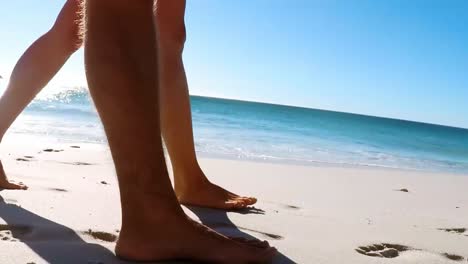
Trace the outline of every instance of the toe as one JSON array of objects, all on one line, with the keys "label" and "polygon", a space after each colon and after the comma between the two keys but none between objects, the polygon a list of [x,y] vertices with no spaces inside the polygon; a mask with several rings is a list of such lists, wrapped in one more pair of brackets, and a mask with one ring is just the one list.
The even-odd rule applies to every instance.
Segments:
[{"label": "toe", "polygon": [[230,193],[228,197],[228,199],[233,200],[239,200],[237,199],[244,201],[246,204],[251,205],[255,204],[257,201],[257,199],[253,197],[240,196],[235,194]]},{"label": "toe", "polygon": [[257,199],[253,197],[243,197],[243,199],[248,205],[252,205],[256,203],[257,201]]},{"label": "toe", "polygon": [[236,210],[243,209],[247,207],[247,204],[241,200],[237,199],[233,200],[230,200],[225,203],[227,207],[227,209]]}]

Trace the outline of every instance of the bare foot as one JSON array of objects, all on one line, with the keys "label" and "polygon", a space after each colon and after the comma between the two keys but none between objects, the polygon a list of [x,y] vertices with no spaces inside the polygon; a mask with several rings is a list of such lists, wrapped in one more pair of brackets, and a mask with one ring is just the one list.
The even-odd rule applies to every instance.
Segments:
[{"label": "bare foot", "polygon": [[8,181],[0,181],[0,189],[15,190],[26,190],[29,188],[21,182],[17,183],[12,182],[7,180]]},{"label": "bare foot", "polygon": [[[206,180],[196,184],[178,184],[176,180],[175,188],[175,192],[180,203],[184,205],[204,207],[228,210],[237,210],[245,208],[256,203],[258,199],[251,197],[243,197],[228,191],[221,187]],[[206,179],[206,178],[203,174],[203,178]]]},{"label": "bare foot", "polygon": [[231,239],[220,234],[211,229],[192,220],[185,216],[174,219],[157,220],[156,223],[143,227],[132,228],[133,231],[127,231],[123,227],[116,248],[116,252],[117,256],[125,260],[138,261],[153,261],[184,260],[199,261],[213,263],[269,263],[277,253],[276,249],[269,246],[267,242],[252,241],[241,238]]},{"label": "bare foot", "polygon": [[0,160],[0,189],[15,190],[25,190],[29,188],[21,182],[17,183],[12,182],[14,181],[9,181],[4,171],[2,164]]}]

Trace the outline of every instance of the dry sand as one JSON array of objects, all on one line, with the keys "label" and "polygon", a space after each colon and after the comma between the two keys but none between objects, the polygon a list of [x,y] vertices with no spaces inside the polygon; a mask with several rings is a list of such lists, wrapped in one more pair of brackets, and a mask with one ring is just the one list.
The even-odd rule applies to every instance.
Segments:
[{"label": "dry sand", "polygon": [[[238,193],[257,196],[260,200],[254,208],[240,212],[228,212],[196,208],[184,208],[191,216],[225,234],[263,239],[268,241],[281,251],[274,263],[429,263],[468,263],[468,217],[468,175],[454,175],[371,168],[353,168],[318,166],[301,166],[206,159],[201,159],[201,165],[212,180]],[[114,243],[120,224],[120,212],[117,183],[109,152],[106,146],[87,144],[62,144],[37,140],[28,140],[18,136],[8,136],[2,144],[0,154],[7,173],[11,179],[24,181],[31,188],[27,191],[0,191],[0,264],[21,263],[128,263],[118,261],[113,254]]]}]

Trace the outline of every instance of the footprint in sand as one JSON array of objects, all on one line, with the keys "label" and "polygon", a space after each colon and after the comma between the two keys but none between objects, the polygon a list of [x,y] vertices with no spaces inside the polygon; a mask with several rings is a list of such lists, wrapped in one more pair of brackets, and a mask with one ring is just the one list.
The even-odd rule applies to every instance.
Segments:
[{"label": "footprint in sand", "polygon": [[73,165],[82,166],[87,166],[94,165],[92,163],[82,162],[74,162]]},{"label": "footprint in sand", "polygon": [[284,205],[283,206],[287,209],[294,210],[298,210],[302,209],[298,206],[286,204]]},{"label": "footprint in sand", "polygon": [[74,162],[70,163],[66,163],[68,164],[78,166],[88,166],[93,165],[93,164],[85,162]]},{"label": "footprint in sand", "polygon": [[48,190],[59,192],[68,192],[68,190],[60,188],[48,188]]},{"label": "footprint in sand", "polygon": [[90,166],[95,164],[84,162],[57,162],[59,163],[68,165],[81,166]]},{"label": "footprint in sand", "polygon": [[108,242],[114,242],[117,240],[117,236],[113,234],[105,232],[99,231],[94,231],[90,229],[87,231],[83,233],[94,238],[100,240]]},{"label": "footprint in sand", "polygon": [[1,224],[0,227],[0,240],[3,241],[16,242],[24,237],[32,231],[32,228],[28,226],[18,226]]},{"label": "footprint in sand", "polygon": [[444,231],[450,233],[456,234],[460,234],[464,235],[468,237],[468,231],[467,233],[468,229],[466,228],[438,228],[438,230]]},{"label": "footprint in sand", "polygon": [[372,257],[390,258],[394,258],[399,256],[401,252],[411,250],[411,248],[403,245],[395,244],[381,243],[383,244],[375,244],[367,246],[362,246],[357,248],[356,251],[361,254]]},{"label": "footprint in sand", "polygon": [[464,260],[464,257],[458,255],[446,253],[444,253],[441,255],[451,260],[457,261],[461,261]]},{"label": "footprint in sand", "polygon": [[32,156],[24,156],[20,158],[15,159],[17,160],[15,161],[28,162],[33,161],[34,157]]},{"label": "footprint in sand", "polygon": [[52,149],[50,148],[48,149],[44,149],[43,152],[50,152],[48,153],[53,152],[62,152],[65,150],[61,149],[63,150]]},{"label": "footprint in sand", "polygon": [[[423,251],[421,250],[402,245],[398,244],[384,243],[379,244],[374,244],[366,246],[361,246],[355,249],[358,253],[371,257],[390,258],[395,258],[401,255],[399,254],[406,251]],[[444,253],[439,254],[447,259],[459,261],[466,259],[462,256],[454,254]]]}]

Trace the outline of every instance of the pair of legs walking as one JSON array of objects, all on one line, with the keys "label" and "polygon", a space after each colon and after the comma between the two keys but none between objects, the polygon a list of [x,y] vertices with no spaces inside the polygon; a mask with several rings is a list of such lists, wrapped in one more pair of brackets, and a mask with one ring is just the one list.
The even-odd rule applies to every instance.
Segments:
[{"label": "pair of legs walking", "polygon": [[[169,259],[183,259],[227,263],[255,263],[270,261],[276,251],[266,243],[228,238],[187,218],[178,202],[222,208],[244,206],[256,201],[251,198],[240,197],[210,183],[206,178],[196,162],[191,128],[189,104],[186,81],[181,58],[182,46],[171,41],[183,40],[183,34],[172,39],[168,37],[169,33],[180,33],[184,31],[171,31],[165,26],[184,25],[170,22],[175,16],[163,15],[163,10],[179,10],[180,6],[173,0],[159,0],[158,5],[156,23],[154,23],[153,0],[86,0],[86,13],[85,64],[90,91],[105,128],[118,176],[122,211],[122,227],[115,253],[123,259],[146,261]],[[65,53],[42,57],[38,51],[60,46],[60,37],[46,35],[29,50],[18,64],[12,77],[12,82],[0,104],[1,122],[6,130],[15,117],[47,82],[49,76],[55,74],[68,57]],[[161,132],[165,139],[174,165],[175,181],[175,193],[172,188],[165,163],[162,145]],[[45,64],[43,75],[37,73],[37,66]]]},{"label": "pair of legs walking", "polygon": [[[194,146],[188,86],[182,59],[182,55],[185,39],[185,26],[184,22],[185,8],[185,0],[158,0],[154,13],[154,17],[158,30],[159,63],[160,103],[161,131],[168,149],[173,167],[176,194],[181,204],[194,205],[225,209],[238,209],[252,204],[256,202],[255,198],[241,197],[211,183],[204,174],[197,161]],[[13,72],[7,89],[0,101],[0,141],[14,120],[60,69],[72,54],[82,46],[82,38],[80,32],[81,11],[80,0],[68,0],[65,4],[51,30],[38,39],[24,54],[17,64]],[[24,185],[8,182],[0,161],[0,188],[13,189],[25,189]]]}]

